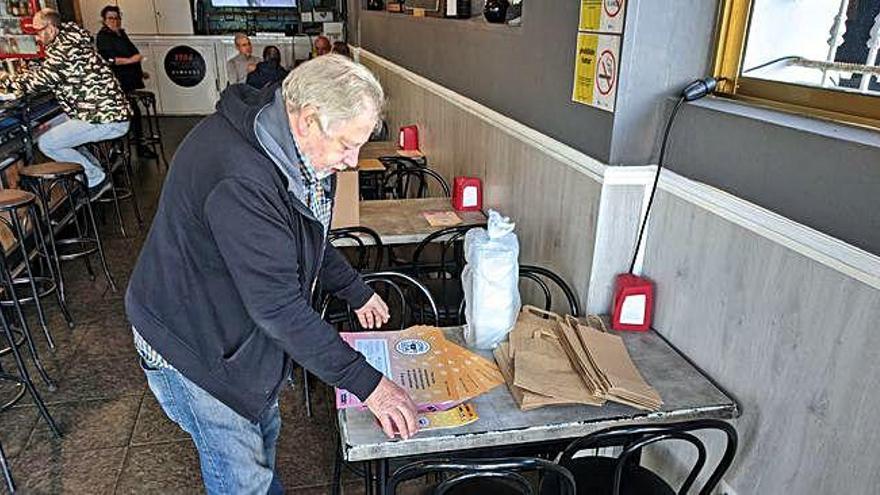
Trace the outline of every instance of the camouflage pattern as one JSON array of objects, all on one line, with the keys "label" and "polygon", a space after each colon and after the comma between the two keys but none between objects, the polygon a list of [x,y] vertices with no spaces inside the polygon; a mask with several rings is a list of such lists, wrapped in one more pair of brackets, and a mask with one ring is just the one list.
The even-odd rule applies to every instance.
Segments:
[{"label": "camouflage pattern", "polygon": [[107,123],[129,121],[131,112],[126,97],[110,68],[98,53],[90,33],[75,23],[68,22],[62,25],[56,38],[45,47],[46,57],[38,68],[24,72],[11,79],[7,79],[0,83],[4,89],[32,93],[52,91],[65,113],[71,118],[93,123]]}]

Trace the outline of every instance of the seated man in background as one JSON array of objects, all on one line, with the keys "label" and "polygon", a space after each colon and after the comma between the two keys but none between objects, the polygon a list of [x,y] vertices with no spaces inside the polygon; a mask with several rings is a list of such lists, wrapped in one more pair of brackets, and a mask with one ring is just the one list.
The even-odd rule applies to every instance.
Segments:
[{"label": "seated man in background", "polygon": [[339,54],[348,58],[351,59],[353,58],[350,50],[348,44],[342,41],[337,41],[333,43],[331,53]]},{"label": "seated man in background", "polygon": [[[108,5],[101,10],[103,26],[96,36],[97,48],[102,57],[107,61],[125,93],[129,95],[136,90],[145,88],[144,82],[145,76],[141,64],[143,57],[122,28],[121,11],[118,6]],[[131,104],[132,116],[132,129],[138,143],[137,152],[140,157],[147,158],[157,158],[156,154],[143,144],[143,139],[140,108],[137,104]]]},{"label": "seated man in background", "polygon": [[281,53],[277,47],[271,45],[264,48],[263,53],[263,61],[257,64],[256,69],[247,75],[247,84],[257,89],[261,89],[264,87],[282,80],[287,76],[288,72],[281,64]]},{"label": "seated man in background", "polygon": [[236,33],[234,36],[234,41],[238,54],[227,61],[227,73],[229,85],[237,84],[246,82],[247,75],[256,69],[256,66],[259,61],[253,54],[253,46],[248,36],[244,33]]},{"label": "seated man in background", "polygon": [[14,77],[0,80],[0,89],[33,93],[51,90],[69,119],[41,135],[38,141],[39,149],[52,160],[78,163],[84,167],[91,194],[98,195],[109,185],[103,170],[91,154],[76,148],[84,144],[120,137],[128,131],[130,112],[126,97],[118,81],[95,48],[91,35],[83,28],[72,22],[62,23],[58,12],[51,9],[41,9],[32,19],[36,39],[45,49],[45,58],[39,68],[21,73]]},{"label": "seated man in background", "polygon": [[319,35],[314,42],[314,56],[321,56],[329,54],[332,50],[332,45],[330,41],[327,37],[323,35]]}]

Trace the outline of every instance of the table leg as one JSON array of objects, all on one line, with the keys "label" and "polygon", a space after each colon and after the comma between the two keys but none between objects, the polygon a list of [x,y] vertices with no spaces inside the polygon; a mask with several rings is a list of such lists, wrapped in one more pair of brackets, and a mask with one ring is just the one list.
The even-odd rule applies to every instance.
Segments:
[{"label": "table leg", "polygon": [[389,463],[387,459],[380,459],[378,462],[378,495],[385,495],[385,493],[387,486],[389,471]]},{"label": "table leg", "polygon": [[374,485],[372,471],[372,461],[366,461],[364,464],[365,491],[365,495],[373,495],[373,491]]}]

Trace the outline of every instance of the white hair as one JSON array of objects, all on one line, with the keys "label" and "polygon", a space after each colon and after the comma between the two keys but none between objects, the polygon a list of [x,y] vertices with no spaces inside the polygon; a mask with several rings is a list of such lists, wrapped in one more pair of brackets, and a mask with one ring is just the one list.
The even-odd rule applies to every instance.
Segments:
[{"label": "white hair", "polygon": [[244,39],[248,39],[249,41],[249,38],[247,34],[243,32],[236,32],[234,35],[234,43],[237,44],[239,40]]},{"label": "white hair", "polygon": [[304,108],[310,106],[316,109],[321,126],[325,131],[336,124],[349,121],[363,115],[368,115],[378,124],[384,105],[384,92],[378,80],[366,67],[347,58],[336,54],[329,54],[314,58],[297,67],[283,81],[283,95],[289,112],[299,112]]}]

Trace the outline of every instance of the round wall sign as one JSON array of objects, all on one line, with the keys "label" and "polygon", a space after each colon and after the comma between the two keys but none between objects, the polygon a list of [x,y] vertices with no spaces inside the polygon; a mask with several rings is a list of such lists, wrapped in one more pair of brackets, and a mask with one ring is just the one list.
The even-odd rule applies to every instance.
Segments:
[{"label": "round wall sign", "polygon": [[194,49],[188,46],[177,46],[168,51],[165,57],[164,64],[165,71],[169,79],[176,84],[183,87],[192,87],[196,86],[204,80],[206,73],[206,64],[204,59],[200,53]]}]

